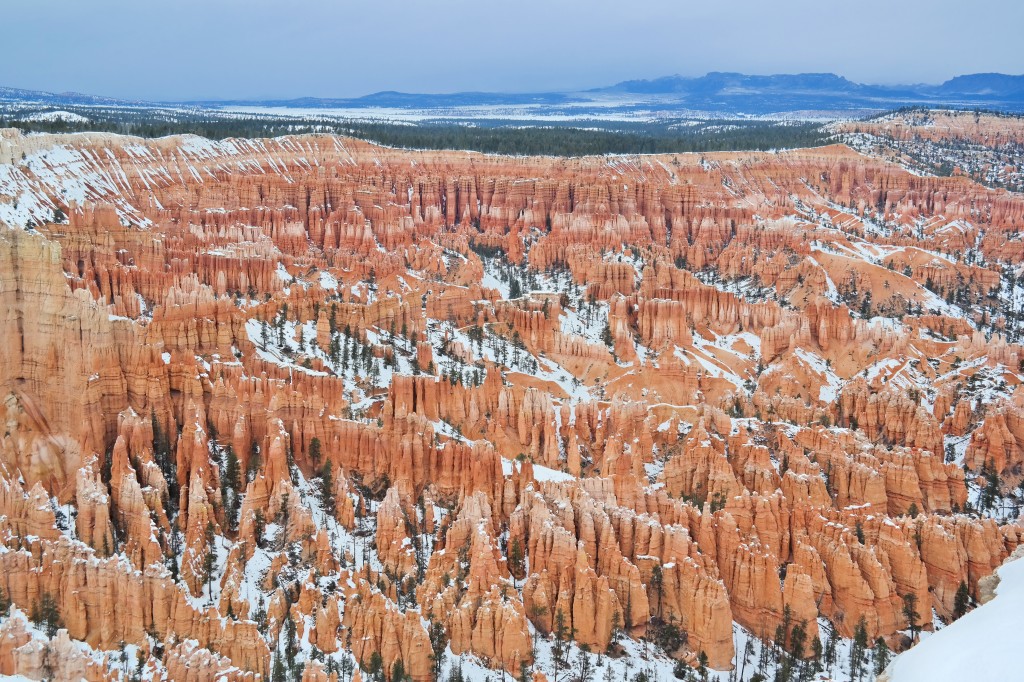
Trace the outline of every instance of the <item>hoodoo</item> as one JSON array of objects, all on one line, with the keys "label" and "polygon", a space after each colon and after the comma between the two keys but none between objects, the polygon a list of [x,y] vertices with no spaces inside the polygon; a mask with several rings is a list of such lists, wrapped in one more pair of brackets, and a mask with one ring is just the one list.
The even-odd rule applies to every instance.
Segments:
[{"label": "hoodoo", "polygon": [[[0,444],[0,674],[42,679],[321,680],[566,680],[768,679],[853,679],[965,615],[982,595],[985,582],[1020,545],[1024,436],[1019,232],[1024,228],[1024,196],[972,180],[914,173],[886,156],[841,144],[785,151],[621,156],[511,157],[452,151],[409,151],[326,134],[213,140],[187,135],[147,139],[110,134],[29,134],[4,129],[0,173],[0,377],[5,425]],[[937,144],[945,130],[878,123],[858,133]],[[1019,145],[1022,126],[986,115],[964,133]]]}]

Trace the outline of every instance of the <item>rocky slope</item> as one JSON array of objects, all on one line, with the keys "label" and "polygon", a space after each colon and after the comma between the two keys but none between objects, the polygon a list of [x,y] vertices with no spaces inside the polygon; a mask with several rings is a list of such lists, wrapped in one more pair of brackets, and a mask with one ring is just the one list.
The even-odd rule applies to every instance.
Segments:
[{"label": "rocky slope", "polygon": [[853,147],[896,160],[913,169],[929,173],[966,175],[984,184],[1024,192],[1024,121],[1020,115],[971,111],[912,109],[886,114],[866,121],[842,122],[829,125],[835,132],[846,133],[844,137]]},{"label": "rocky slope", "polygon": [[982,606],[934,636],[895,659],[878,681],[891,682],[920,680],[951,681],[967,679],[1012,679],[1019,674],[1019,636],[1013,625],[1019,617],[1021,607],[1024,603],[1024,562],[1018,561],[1024,553],[1018,549],[996,572],[983,581],[980,587]]},{"label": "rocky slope", "polygon": [[688,676],[749,679],[758,674],[855,676],[968,610],[982,580],[1022,543],[1020,483],[1024,472],[1020,269],[1024,198],[962,178],[923,177],[842,146],[789,152],[565,159],[400,151],[327,136],[212,142],[190,136],[144,140],[104,135],[28,136],[5,130],[0,135],[0,388],[7,420],[0,448],[0,591],[0,673],[63,679],[494,679],[499,673],[540,680]]}]

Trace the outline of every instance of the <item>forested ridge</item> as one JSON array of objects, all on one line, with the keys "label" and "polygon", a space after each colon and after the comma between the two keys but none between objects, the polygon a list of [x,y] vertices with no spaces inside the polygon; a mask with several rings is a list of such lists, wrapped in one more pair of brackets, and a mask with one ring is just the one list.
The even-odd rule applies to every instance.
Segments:
[{"label": "forested ridge", "polygon": [[320,118],[223,117],[216,112],[184,112],[154,109],[130,110],[115,108],[75,108],[74,112],[89,120],[54,118],[30,120],[20,112],[15,116],[0,116],[0,127],[14,127],[26,132],[58,133],[107,132],[151,138],[180,134],[193,134],[212,139],[235,137],[273,137],[292,134],[328,133],[354,137],[393,147],[419,149],[461,149],[512,155],[554,155],[571,156],[592,154],[659,153],[761,150],[820,146],[832,142],[832,136],[818,123],[716,119],[696,121],[656,123],[631,122],[575,122],[571,124],[529,123],[513,125],[497,120],[480,121],[470,125],[445,121],[428,121],[415,125],[382,121],[345,121]]}]

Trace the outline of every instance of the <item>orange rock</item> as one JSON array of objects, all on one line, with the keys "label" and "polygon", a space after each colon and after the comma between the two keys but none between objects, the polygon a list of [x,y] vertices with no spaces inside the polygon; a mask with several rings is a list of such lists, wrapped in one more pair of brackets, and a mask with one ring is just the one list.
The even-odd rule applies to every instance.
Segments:
[{"label": "orange rock", "polygon": [[[974,472],[992,463],[1005,490],[1018,483],[1024,456],[1024,405],[1016,373],[1024,354],[999,314],[967,302],[964,318],[930,310],[936,290],[981,302],[1000,284],[999,270],[978,263],[1019,264],[1024,200],[959,178],[924,177],[839,145],[804,150],[617,158],[501,157],[450,151],[409,151],[327,136],[218,141],[175,136],[147,141],[110,135],[32,136],[0,130],[0,154],[19,200],[64,209],[68,222],[0,232],[0,389],[6,426],[0,450],[0,586],[23,612],[51,593],[68,630],[44,643],[11,618],[0,628],[0,672],[39,676],[46,655],[61,657],[57,679],[102,679],[108,666],[78,652],[78,641],[103,651],[134,643],[172,679],[253,679],[270,671],[270,645],[291,632],[328,654],[348,650],[364,665],[378,652],[387,671],[399,660],[416,682],[432,679],[429,618],[444,626],[451,650],[514,674],[533,659],[530,625],[549,634],[559,613],[579,643],[605,649],[617,616],[628,636],[643,637],[652,621],[675,622],[688,637],[684,661],[704,651],[715,669],[732,667],[734,623],[770,639],[788,614],[814,637],[822,617],[848,638],[862,616],[873,639],[904,629],[903,595],[948,620],[961,582],[971,589],[1022,541],[1020,527],[951,513],[968,501],[963,468],[945,460],[946,436],[970,439],[963,462]],[[1019,140],[1012,120],[983,117],[962,128],[971,139]],[[81,179],[90,203],[71,205],[47,178]],[[215,549],[214,605],[204,606],[205,558]],[[949,136],[959,122],[942,114],[922,135]],[[906,137],[921,127],[878,121],[869,126]],[[515,278],[523,295],[507,301],[495,280]],[[1000,396],[986,410],[978,402],[978,378]],[[229,444],[239,460],[238,491],[226,475]],[[309,661],[303,679],[330,680],[327,666]],[[323,465],[330,464],[331,490],[321,488]],[[322,508],[333,492],[334,518]]]}]

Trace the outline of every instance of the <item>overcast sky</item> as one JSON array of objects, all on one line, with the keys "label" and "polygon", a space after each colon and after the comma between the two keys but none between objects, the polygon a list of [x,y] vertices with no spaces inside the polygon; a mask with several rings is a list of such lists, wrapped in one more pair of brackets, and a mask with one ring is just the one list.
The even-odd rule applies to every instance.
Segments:
[{"label": "overcast sky", "polygon": [[562,90],[606,85],[627,79],[677,74],[696,76],[712,70],[757,73],[834,72],[860,82],[887,83],[940,82],[958,74],[987,71],[1024,74],[1024,3],[1020,0],[853,0],[590,0],[392,0],[6,0],[0,49],[0,85],[146,99],[357,96],[383,90],[430,92],[481,90],[512,92]]}]

